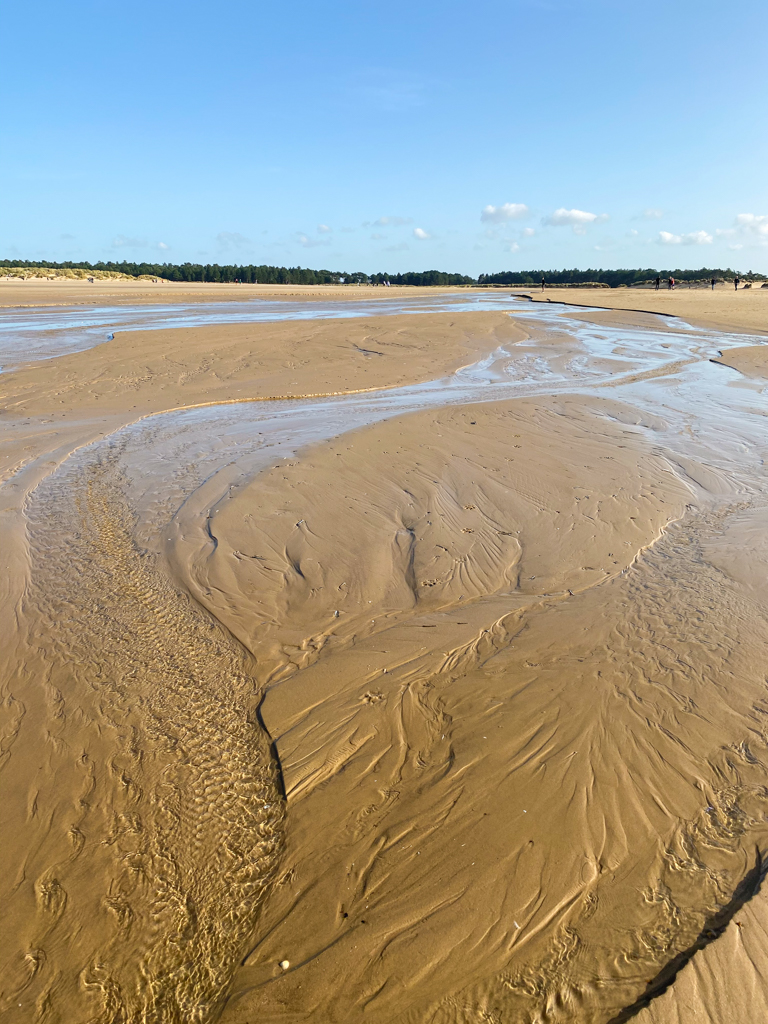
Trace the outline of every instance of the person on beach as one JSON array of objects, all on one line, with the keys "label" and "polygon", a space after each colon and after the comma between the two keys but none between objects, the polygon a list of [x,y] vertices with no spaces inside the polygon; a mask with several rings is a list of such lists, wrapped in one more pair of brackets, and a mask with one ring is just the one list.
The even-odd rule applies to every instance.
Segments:
[{"label": "person on beach", "polygon": [[657,292],[660,288],[660,276],[657,276],[655,280],[655,289]]},{"label": "person on beach", "polygon": [[711,280],[711,290],[714,290],[716,279],[713,277]]},{"label": "person on beach", "polygon": [[546,283],[545,278],[542,277],[541,282],[541,291],[545,291]]},{"label": "person on beach", "polygon": [[671,275],[668,279],[668,290],[670,290],[674,289],[675,283],[674,279]]},{"label": "person on beach", "polygon": [[737,275],[734,280],[735,291],[736,290],[738,290],[739,284],[739,278]]}]

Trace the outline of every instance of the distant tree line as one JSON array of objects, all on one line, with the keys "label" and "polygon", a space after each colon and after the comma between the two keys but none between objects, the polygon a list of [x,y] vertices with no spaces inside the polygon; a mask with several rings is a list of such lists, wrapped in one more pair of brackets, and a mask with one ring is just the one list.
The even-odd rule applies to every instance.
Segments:
[{"label": "distant tree line", "polygon": [[383,284],[388,283],[394,285],[429,286],[464,285],[473,285],[477,283],[475,279],[465,275],[448,273],[434,270],[419,272],[409,272],[398,274],[377,273],[369,276],[368,282],[372,284]]},{"label": "distant tree line", "polygon": [[181,265],[164,264],[121,262],[66,262],[1,260],[0,268],[11,267],[94,270],[126,274],[133,277],[150,276],[176,282],[254,283],[275,284],[302,284],[317,285],[338,283],[342,280],[352,282],[367,281],[367,275],[323,270],[313,270],[299,267],[291,268],[267,266],[248,266],[185,263]]},{"label": "distant tree line", "polygon": [[[591,269],[512,271],[481,275],[477,278],[434,270],[395,274],[316,270],[298,267],[287,268],[263,265],[163,264],[120,262],[67,262],[0,260],[0,268],[44,268],[54,270],[76,269],[114,272],[136,277],[147,275],[174,282],[206,282],[225,283],[315,285],[340,284],[383,284],[421,286],[492,285],[530,286],[539,284],[543,277],[549,285],[598,283],[613,287],[638,285],[651,281],[657,276],[664,278],[671,276],[680,281],[708,280],[713,277],[722,280],[733,280],[738,273],[730,269],[670,270],[640,269],[616,270]],[[737,275],[746,280],[762,280],[764,276],[750,272]]]},{"label": "distant tree line", "polygon": [[707,281],[714,277],[719,280],[732,280],[737,276],[745,280],[762,280],[764,276],[750,272],[744,274],[730,270],[703,268],[696,270],[659,270],[647,268],[643,269],[609,270],[594,269],[580,270],[576,269],[523,271],[519,272],[511,271],[479,276],[477,282],[480,286],[494,284],[524,286],[538,285],[543,278],[551,286],[597,283],[613,287],[640,285],[652,281],[658,276],[664,279],[672,277],[680,281]]}]

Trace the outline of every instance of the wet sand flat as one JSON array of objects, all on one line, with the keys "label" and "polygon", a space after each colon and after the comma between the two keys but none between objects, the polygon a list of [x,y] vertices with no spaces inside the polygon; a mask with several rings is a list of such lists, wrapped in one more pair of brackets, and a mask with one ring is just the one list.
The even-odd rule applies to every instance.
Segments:
[{"label": "wet sand flat", "polygon": [[[548,309],[510,316],[497,310],[117,333],[114,342],[0,375],[5,440],[3,637],[4,933],[12,936],[3,970],[4,1015],[11,1021],[432,1021],[619,1021],[630,1009],[639,1020],[675,1022],[697,1004],[715,1021],[728,968],[746,992],[761,990],[762,896],[743,904],[759,883],[768,837],[766,693],[765,408],[760,343],[667,325],[650,315]],[[671,963],[700,944],[664,995]]]},{"label": "wet sand flat", "polygon": [[17,417],[43,413],[94,414],[106,408],[139,414],[202,403],[272,397],[296,397],[396,386],[441,376],[505,343],[512,344],[525,336],[506,313],[468,313],[458,312],[344,320],[242,324],[124,332],[90,350],[65,356],[4,375],[0,383],[3,408]]},{"label": "wet sand flat", "polygon": [[147,414],[214,403],[327,395],[382,389],[442,376],[504,344],[513,344],[525,335],[504,313],[423,314],[426,320],[405,315],[363,319],[235,325],[127,332],[86,351],[62,356],[0,375],[0,421],[4,425],[0,472],[5,477],[47,449],[68,448]]}]

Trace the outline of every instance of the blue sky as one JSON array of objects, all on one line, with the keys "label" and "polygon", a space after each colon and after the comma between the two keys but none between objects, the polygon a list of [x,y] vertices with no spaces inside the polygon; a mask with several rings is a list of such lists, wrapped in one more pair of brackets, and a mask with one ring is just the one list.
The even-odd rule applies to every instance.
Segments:
[{"label": "blue sky", "polygon": [[624,0],[541,0],[352,4],[167,1],[118,4],[39,2],[5,6],[2,22],[3,88],[0,251],[4,257],[258,263],[372,271],[437,268],[466,273],[549,267],[725,267],[768,272],[768,129],[766,125],[768,3],[752,0],[730,7],[705,0],[629,3]]}]

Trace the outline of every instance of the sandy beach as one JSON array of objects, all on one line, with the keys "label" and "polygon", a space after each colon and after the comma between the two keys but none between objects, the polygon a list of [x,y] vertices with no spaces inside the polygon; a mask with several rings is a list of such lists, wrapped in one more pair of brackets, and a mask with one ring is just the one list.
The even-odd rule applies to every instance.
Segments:
[{"label": "sandy beach", "polygon": [[[247,301],[252,299],[306,301],[322,299],[332,301],[360,301],[368,299],[428,297],[437,294],[483,293],[483,289],[469,286],[437,288],[358,286],[243,285],[130,281],[88,281],[29,279],[0,279],[0,307],[34,308],[38,306],[105,305]],[[547,288],[543,293],[537,288],[495,288],[491,294],[516,293],[530,296],[533,300],[630,310],[637,309],[672,315],[725,330],[740,329],[764,335],[768,334],[768,288],[756,287],[735,291],[730,282],[723,282],[713,291],[707,288],[687,288],[682,284],[673,290],[638,288]]]},{"label": "sandy beach", "polygon": [[768,902],[760,889],[768,832],[765,652],[768,640],[766,432],[768,291],[549,290],[499,308],[499,290],[181,286],[0,281],[0,305],[34,315],[50,306],[198,303],[263,299],[431,301],[434,296],[476,297],[477,308],[314,319],[133,329],[88,347],[0,373],[4,835],[2,898],[6,944],[2,1007],[8,1022],[123,1021],[355,1024],[506,1022],[732,1024],[766,1013]]},{"label": "sandy beach", "polygon": [[537,289],[526,290],[534,301],[545,301],[620,309],[637,309],[676,316],[697,324],[708,325],[726,331],[737,329],[768,336],[768,288],[762,288],[758,285],[752,288],[735,290],[731,282],[717,284],[714,290],[706,288],[688,288],[681,284],[674,289],[619,288],[613,289],[548,288],[543,292]]},{"label": "sandy beach", "polygon": [[30,278],[25,280],[0,278],[0,307],[31,307],[43,305],[93,305],[141,303],[245,301],[253,299],[329,300],[338,301],[414,296],[470,290],[464,287],[432,287],[353,285],[270,285],[170,282],[159,279],[154,283],[145,281],[101,280],[90,283],[86,280]]}]

